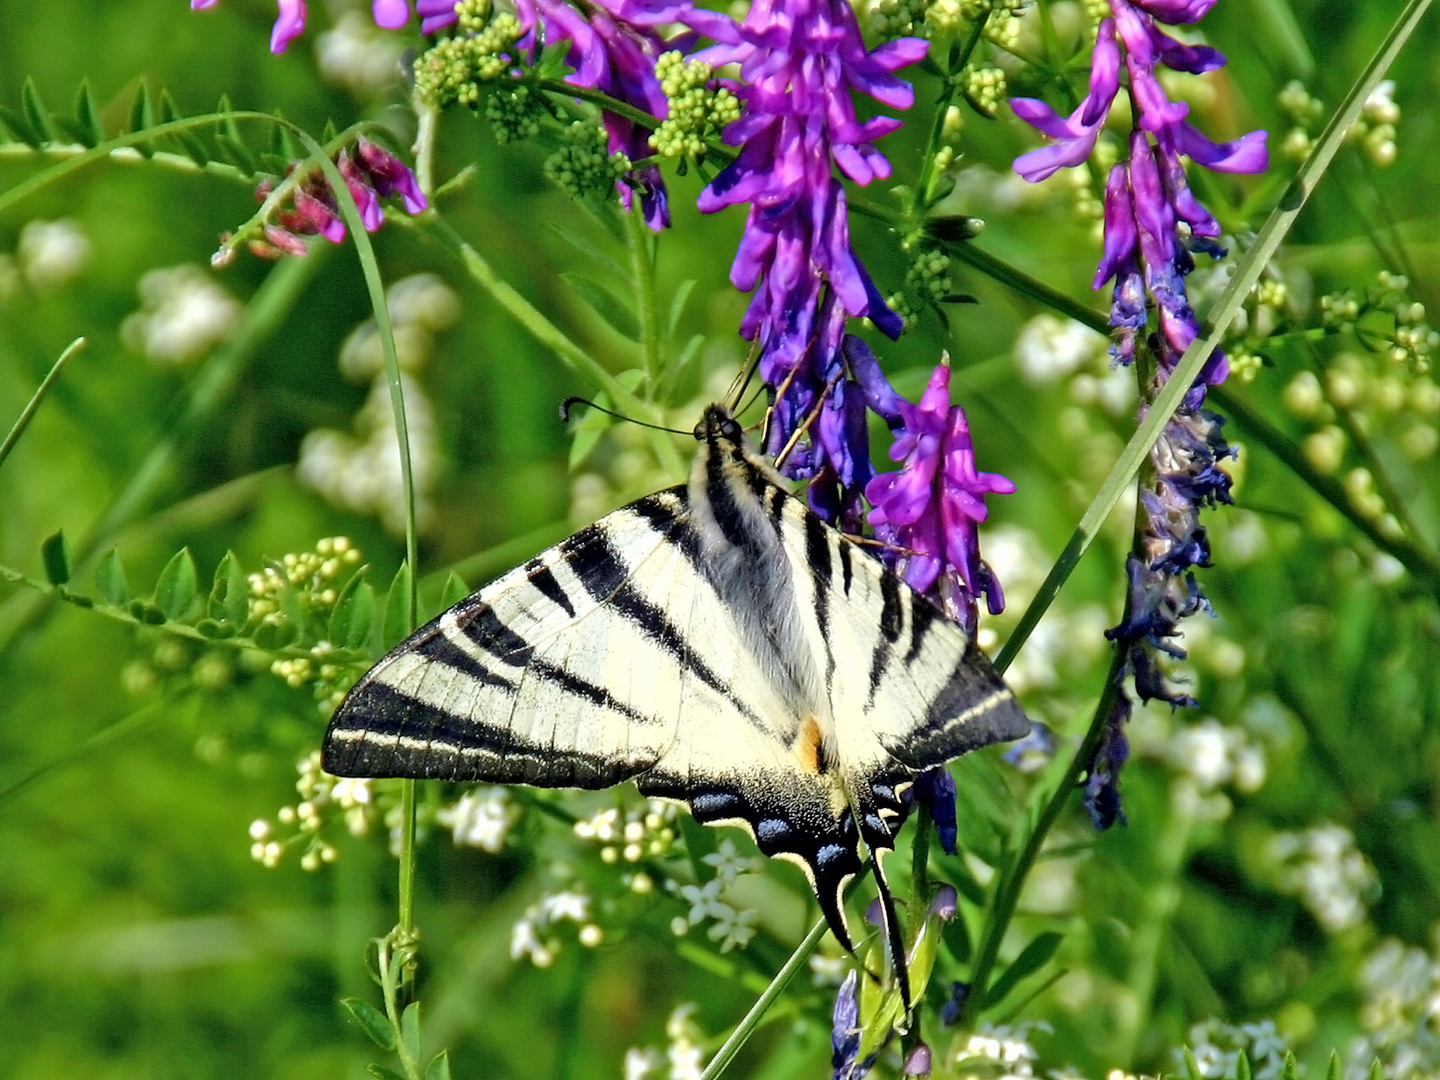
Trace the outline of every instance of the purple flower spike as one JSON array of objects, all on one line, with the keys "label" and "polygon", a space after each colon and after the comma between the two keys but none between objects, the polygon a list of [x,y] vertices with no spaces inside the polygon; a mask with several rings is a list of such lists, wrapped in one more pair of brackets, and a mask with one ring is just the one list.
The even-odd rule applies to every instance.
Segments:
[{"label": "purple flower spike", "polygon": [[387,29],[398,29],[404,27],[409,20],[410,16],[409,0],[373,0],[372,7],[372,18],[378,26]]},{"label": "purple flower spike", "polygon": [[832,1043],[832,1064],[834,1080],[861,1080],[870,1070],[878,1054],[878,1050],[862,1061],[857,1061],[861,1034],[859,1023],[858,983],[855,971],[851,970],[839,988],[833,1012]]},{"label": "purple flower spike", "polygon": [[918,405],[900,404],[901,433],[890,450],[892,460],[905,462],[900,472],[878,476],[867,485],[866,497],[873,507],[868,517],[879,539],[901,550],[894,560],[896,569],[914,589],[931,596],[946,614],[973,632],[978,612],[975,602],[983,595],[992,614],[1004,608],[999,585],[980,557],[976,525],[987,517],[986,494],[1015,492],[1015,485],[1004,476],[977,471],[965,410],[949,402],[949,368],[942,364],[936,368]]},{"label": "purple flower spike", "polygon": [[957,791],[953,777],[945,766],[936,766],[921,773],[916,777],[914,790],[920,803],[928,807],[943,851],[950,855],[955,855],[958,832],[956,800]]},{"label": "purple flower spike", "polygon": [[279,0],[279,14],[273,26],[270,44],[271,53],[283,53],[290,41],[299,36],[304,30],[307,14],[305,0]]},{"label": "purple flower spike", "polygon": [[445,26],[454,24],[458,18],[455,8],[455,0],[416,0],[415,8],[417,16],[421,19],[421,33],[427,35],[432,34]]}]

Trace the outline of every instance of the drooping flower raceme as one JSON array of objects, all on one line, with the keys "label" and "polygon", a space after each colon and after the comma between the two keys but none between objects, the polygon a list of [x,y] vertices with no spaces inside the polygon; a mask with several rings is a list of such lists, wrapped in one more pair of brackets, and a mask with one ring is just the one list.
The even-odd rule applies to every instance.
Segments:
[{"label": "drooping flower raceme", "polygon": [[[1035,99],[1015,99],[1014,111],[1054,141],[1015,160],[1015,171],[1033,182],[1088,159],[1121,83],[1122,60],[1134,121],[1126,158],[1113,166],[1106,181],[1104,246],[1093,287],[1114,281],[1110,322],[1116,329],[1111,352],[1117,363],[1130,364],[1143,347],[1154,360],[1154,379],[1142,389],[1145,402],[1153,400],[1199,332],[1199,321],[1186,296],[1185,277],[1194,269],[1193,251],[1222,256],[1220,223],[1195,199],[1186,179],[1184,156],[1216,172],[1254,173],[1268,166],[1265,131],[1254,131],[1228,143],[1215,144],[1186,121],[1189,106],[1168,100],[1156,75],[1157,64],[1196,75],[1222,67],[1226,57],[1209,46],[1183,44],[1163,31],[1156,22],[1193,23],[1209,11],[1216,0],[1108,0],[1112,15],[1099,24],[1088,95],[1067,119]],[[1192,571],[1210,564],[1209,542],[1198,515],[1203,507],[1230,500],[1230,480],[1218,463],[1234,452],[1221,435],[1222,419],[1203,407],[1206,388],[1226,379],[1227,359],[1214,351],[1150,454],[1151,476],[1141,490],[1142,530],[1136,549],[1127,560],[1128,600],[1125,619],[1106,634],[1122,648],[1139,697],[1190,706],[1194,701],[1167,687],[1156,656],[1185,656],[1174,642],[1181,618],[1209,608]],[[1091,761],[1085,804],[1101,829],[1124,817],[1118,797],[1118,775],[1128,753],[1123,728],[1130,706],[1122,691]]]}]

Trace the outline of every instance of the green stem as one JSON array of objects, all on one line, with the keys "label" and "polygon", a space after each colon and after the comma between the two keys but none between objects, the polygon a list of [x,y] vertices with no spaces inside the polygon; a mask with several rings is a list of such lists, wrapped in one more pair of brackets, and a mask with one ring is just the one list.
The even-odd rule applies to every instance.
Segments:
[{"label": "green stem", "polygon": [[980,39],[992,9],[988,6],[975,22],[953,68],[944,72],[941,94],[936,104],[925,152],[916,183],[917,210],[922,214],[934,204],[933,189],[936,177],[935,162],[937,153],[942,143],[942,134],[947,113],[953,102],[956,94],[956,87],[953,80],[959,71],[963,70]]},{"label": "green stem", "polygon": [[821,918],[814,925],[724,1043],[703,1072],[701,1080],[713,1080],[720,1076],[749,1038],[760,1025],[767,1011],[806,961],[828,929],[828,924]]},{"label": "green stem", "polygon": [[1038,814],[1035,825],[1012,866],[1005,872],[997,887],[994,904],[971,973],[970,988],[959,1022],[964,1026],[972,1026],[981,1007],[1000,948],[1014,914],[1027,877],[1038,857],[1046,838],[1078,785],[1079,778],[1090,762],[1120,693],[1124,654],[1117,648],[1091,723],[1066,771]]},{"label": "green stem", "polygon": [[644,221],[641,201],[637,195],[632,197],[632,209],[625,216],[631,271],[637,306],[637,314],[641,332],[642,365],[646,375],[646,398],[654,400],[657,392],[661,370],[661,340],[660,321],[655,283],[655,263],[651,248],[653,236]]},{"label": "green stem", "polygon": [[4,463],[28,425],[69,359],[85,346],[86,339],[81,337],[74,340],[59,356],[22,410],[0,447],[0,466]]}]

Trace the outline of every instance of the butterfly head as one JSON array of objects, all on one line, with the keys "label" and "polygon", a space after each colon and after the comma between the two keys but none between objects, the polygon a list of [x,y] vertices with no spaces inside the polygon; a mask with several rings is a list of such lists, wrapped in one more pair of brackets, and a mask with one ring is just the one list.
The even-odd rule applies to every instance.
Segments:
[{"label": "butterfly head", "polygon": [[707,407],[700,423],[694,428],[694,435],[697,441],[713,444],[718,441],[734,445],[743,444],[743,430],[726,406],[716,403]]}]

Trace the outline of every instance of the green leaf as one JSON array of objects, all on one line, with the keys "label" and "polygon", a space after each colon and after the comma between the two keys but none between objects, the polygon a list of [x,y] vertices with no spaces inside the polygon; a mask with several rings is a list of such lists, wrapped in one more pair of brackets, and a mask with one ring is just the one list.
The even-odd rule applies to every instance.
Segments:
[{"label": "green leaf", "polygon": [[33,130],[21,114],[5,106],[0,105],[0,123],[17,139],[35,149],[40,149],[42,141],[38,133]]},{"label": "green leaf", "polygon": [[602,391],[595,396],[594,403],[600,408],[587,408],[582,417],[572,425],[572,440],[570,452],[568,456],[568,467],[573,472],[586,460],[604,433],[612,424],[613,418],[601,410],[612,407],[609,396]]},{"label": "green leaf", "polygon": [[306,623],[306,615],[299,591],[287,581],[282,586],[279,594],[278,601],[281,615],[298,629],[303,628]]},{"label": "green leaf", "polygon": [[129,585],[123,565],[117,549],[112,548],[100,561],[95,570],[95,581],[100,597],[108,604],[122,608],[130,598]]},{"label": "green leaf", "polygon": [[1237,1056],[1235,1080],[1253,1080],[1253,1074],[1248,1055],[1245,1051],[1241,1050]]},{"label": "green leaf", "polygon": [[408,563],[402,563],[389,587],[384,608],[381,637],[382,648],[387,650],[409,635],[413,627],[413,619],[410,613],[410,575]]},{"label": "green leaf", "polygon": [[424,1080],[452,1080],[447,1051],[442,1050],[433,1058],[427,1067],[424,1076]]},{"label": "green leaf", "polygon": [[561,277],[612,329],[629,340],[639,342],[641,333],[639,324],[632,308],[609,291],[578,272],[562,272]]},{"label": "green leaf", "polygon": [[33,77],[27,77],[22,89],[22,109],[26,120],[31,129],[38,134],[41,145],[57,141],[50,114],[41,97]]},{"label": "green leaf", "polygon": [[[1287,1051],[1282,1069],[1281,1080],[1299,1080],[1298,1064],[1292,1051]],[[1187,1070],[1194,1066],[1193,1056],[1189,1056],[1187,1062]],[[1192,1080],[1199,1080],[1198,1069],[1193,1069],[1192,1074]]]},{"label": "green leaf", "polygon": [[207,606],[207,614],[214,620],[242,626],[249,620],[249,605],[248,584],[238,559],[233,552],[228,551],[216,569]]},{"label": "green leaf", "polygon": [[465,581],[452,571],[447,576],[440,598],[440,605],[442,610],[446,610],[468,597],[472,593]]},{"label": "green leaf", "polygon": [[1385,1080],[1384,1070],[1380,1061],[1377,1057],[1372,1063],[1366,1080]]},{"label": "green leaf", "polygon": [[407,1080],[402,1075],[377,1063],[368,1063],[366,1066],[366,1072],[380,1080]]},{"label": "green leaf", "polygon": [[955,917],[942,925],[941,938],[955,960],[963,964],[968,962],[973,953],[973,943],[967,922],[963,914],[957,913]]},{"label": "green leaf", "polygon": [[695,279],[685,279],[677,288],[672,298],[670,308],[667,325],[667,337],[673,339],[676,333],[687,302],[696,283]]},{"label": "green leaf", "polygon": [[184,618],[188,613],[197,596],[197,576],[194,561],[187,547],[182,549],[173,556],[162,570],[155,587],[153,598],[154,604],[168,619],[177,620]]},{"label": "green leaf", "polygon": [[271,614],[262,621],[253,634],[253,639],[259,648],[270,651],[283,649],[295,643],[301,637],[301,629],[297,624],[279,614]]},{"label": "green leaf", "polygon": [[65,585],[69,581],[72,569],[70,548],[62,530],[53,534],[42,543],[41,551],[43,564],[47,578],[52,585],[59,586]]},{"label": "green leaf", "polygon": [[1182,1059],[1187,1076],[1187,1080],[1203,1080],[1203,1079],[1193,1054],[1189,1046],[1182,1046]]},{"label": "green leaf", "polygon": [[339,648],[356,649],[363,647],[370,638],[373,626],[375,601],[373,589],[365,579],[365,570],[361,569],[350,580],[337,600],[329,621],[328,636],[331,643]]},{"label": "green leaf", "polygon": [[254,156],[241,140],[221,131],[214,136],[222,157],[246,175],[254,175],[259,171],[257,162]]},{"label": "green leaf", "polygon": [[1332,1049],[1327,1064],[1327,1080],[1343,1080],[1343,1070],[1338,1052]]},{"label": "green leaf", "polygon": [[1062,934],[1051,930],[1039,935],[1025,947],[1006,971],[990,985],[985,995],[984,1005],[991,1005],[1002,1001],[1020,981],[1039,970],[1052,958],[1063,938]]},{"label": "green leaf", "polygon": [[269,149],[270,154],[279,159],[282,163],[287,164],[296,160],[302,156],[292,139],[289,129],[283,122],[283,115],[278,110],[274,113],[278,122],[272,125]]},{"label": "green leaf", "polygon": [[[193,131],[183,130],[172,135],[186,154],[197,166],[204,167],[209,163],[211,157],[206,147]],[[167,123],[183,119],[183,115],[167,90],[162,90],[159,105],[161,121]]]},{"label": "green leaf", "polygon": [[589,259],[598,264],[606,278],[624,282],[628,287],[634,285],[628,272],[609,255],[584,237],[572,231],[555,221],[547,221],[547,227],[559,237]]},{"label": "green leaf", "polygon": [[386,1016],[378,1009],[361,999],[351,997],[341,999],[341,1004],[361,1029],[382,1049],[388,1051],[394,1050],[398,1042],[394,1026]]},{"label": "green leaf", "polygon": [[91,90],[88,78],[84,78],[78,88],[75,104],[75,118],[79,137],[83,145],[92,148],[105,139],[104,132],[98,109]]},{"label": "green leaf", "polygon": [[[142,80],[138,85],[130,106],[128,130],[133,133],[146,131],[155,125],[155,117],[153,100],[147,83]],[[135,149],[148,158],[154,150],[147,142],[133,144]]]},{"label": "green leaf", "polygon": [[420,1001],[414,1001],[405,1008],[401,1015],[400,1026],[401,1039],[405,1050],[410,1060],[418,1062],[420,1055]]}]

